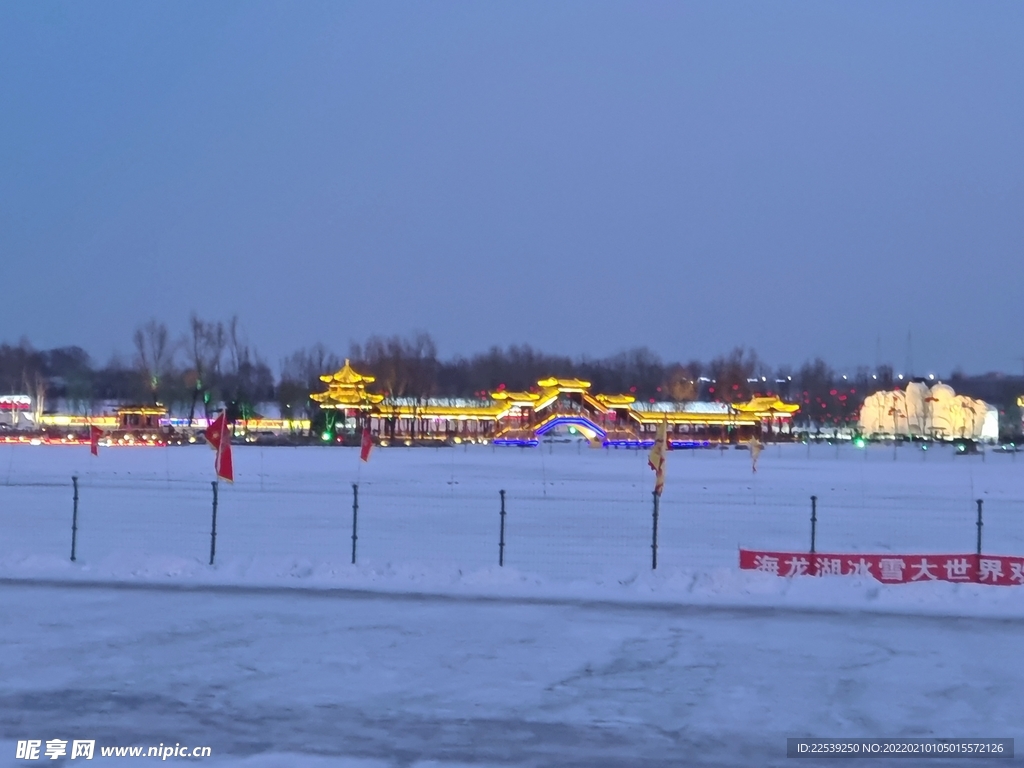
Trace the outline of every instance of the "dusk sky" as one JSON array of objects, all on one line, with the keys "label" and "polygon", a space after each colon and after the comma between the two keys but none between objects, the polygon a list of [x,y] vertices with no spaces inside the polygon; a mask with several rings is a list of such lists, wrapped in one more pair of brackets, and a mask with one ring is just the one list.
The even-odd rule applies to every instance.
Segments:
[{"label": "dusk sky", "polygon": [[839,367],[879,361],[904,369],[909,331],[915,372],[1021,370],[1024,347],[1024,3],[599,3],[573,3],[207,3],[1,3],[0,30],[0,342],[27,337],[38,347],[80,344],[102,362],[115,350],[130,354],[132,328],[154,315],[181,333],[191,311],[223,320],[238,312],[249,338],[273,367],[291,350],[320,340],[339,352],[372,333],[432,332],[444,356],[524,341],[552,353],[604,355],[642,344],[671,359],[708,358],[745,344],[774,365],[820,355]]}]

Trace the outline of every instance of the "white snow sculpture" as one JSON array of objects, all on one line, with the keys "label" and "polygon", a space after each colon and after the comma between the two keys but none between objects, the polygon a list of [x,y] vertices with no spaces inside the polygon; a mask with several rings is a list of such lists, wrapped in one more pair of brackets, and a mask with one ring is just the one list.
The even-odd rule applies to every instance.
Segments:
[{"label": "white snow sculpture", "polygon": [[983,401],[956,394],[947,384],[939,383],[929,388],[924,383],[910,382],[905,391],[896,390],[876,392],[866,398],[861,410],[859,424],[862,433],[866,434],[932,437],[938,439],[970,438],[975,439],[997,439],[998,429],[993,430],[991,408]]}]

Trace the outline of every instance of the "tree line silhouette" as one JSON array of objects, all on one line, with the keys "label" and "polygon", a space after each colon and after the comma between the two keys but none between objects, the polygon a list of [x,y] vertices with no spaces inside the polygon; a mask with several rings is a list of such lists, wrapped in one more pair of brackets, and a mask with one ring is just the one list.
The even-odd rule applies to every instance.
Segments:
[{"label": "tree line silhouette", "polygon": [[[633,394],[638,400],[681,402],[694,400],[745,401],[756,395],[776,395],[802,406],[796,422],[820,428],[854,423],[864,398],[873,392],[906,385],[894,376],[892,366],[862,367],[843,375],[818,357],[797,366],[769,366],[751,349],[739,347],[709,360],[669,361],[644,346],[603,357],[551,355],[526,344],[497,347],[466,356],[439,357],[435,340],[426,332],[387,336],[373,335],[362,342],[351,342],[345,356],[319,342],[286,355],[274,370],[245,337],[237,316],[225,321],[204,319],[193,313],[184,331],[174,334],[164,322],[153,319],[139,325],[132,335],[132,354],[127,358],[117,355],[98,366],[86,351],[74,346],[37,350],[27,341],[0,344],[0,394],[27,394],[40,412],[60,398],[72,412],[93,413],[104,402],[161,403],[190,417],[207,417],[226,406],[232,419],[253,417],[268,403],[275,403],[283,417],[314,419],[318,406],[308,396],[325,388],[319,377],[339,369],[347,357],[357,370],[376,376],[375,390],[390,398],[484,398],[498,387],[516,391],[535,389],[538,380],[550,376],[590,380],[594,392]],[[1020,422],[1015,402],[1024,385],[1021,377],[994,375],[972,378],[955,371],[950,381],[958,391],[993,402],[1008,416],[1007,423]]]}]

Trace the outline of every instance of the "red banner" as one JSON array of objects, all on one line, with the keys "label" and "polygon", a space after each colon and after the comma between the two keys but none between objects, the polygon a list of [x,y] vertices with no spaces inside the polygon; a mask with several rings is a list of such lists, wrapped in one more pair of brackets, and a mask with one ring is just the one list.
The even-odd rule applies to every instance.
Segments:
[{"label": "red banner", "polygon": [[231,431],[226,419],[226,411],[222,411],[218,417],[204,432],[208,445],[215,450],[215,473],[218,479],[233,483],[233,464],[231,448]]},{"label": "red banner", "polygon": [[741,549],[739,555],[741,569],[758,571],[782,577],[806,576],[829,577],[871,577],[882,583],[911,583],[931,581],[974,583],[1008,586],[1024,584],[1024,558],[973,554],[942,555],[872,554],[840,554],[755,551]]}]

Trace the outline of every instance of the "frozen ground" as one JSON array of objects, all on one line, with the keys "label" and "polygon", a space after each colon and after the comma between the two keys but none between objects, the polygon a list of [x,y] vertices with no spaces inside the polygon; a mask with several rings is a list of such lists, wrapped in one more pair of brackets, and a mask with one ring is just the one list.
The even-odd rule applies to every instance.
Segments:
[{"label": "frozen ground", "polygon": [[181,743],[211,746],[216,757],[205,764],[255,766],[608,766],[782,766],[787,736],[1022,736],[1020,640],[1024,622],[758,609],[589,605],[555,602],[351,595],[316,591],[278,592],[123,588],[17,586],[7,583],[0,590],[0,731],[0,765],[14,755],[14,738],[95,738],[101,744]]},{"label": "frozen ground", "polygon": [[[147,745],[175,741],[212,746],[210,765],[275,766],[742,766],[783,765],[786,736],[1020,736],[1022,732],[1020,639],[1024,625],[1024,589],[950,584],[880,585],[874,582],[781,579],[736,570],[736,547],[798,549],[806,546],[810,494],[819,496],[819,548],[832,551],[972,551],[977,497],[985,500],[987,552],[1024,555],[1024,456],[961,457],[891,447],[771,446],[754,477],[745,451],[673,452],[663,506],[658,572],[649,569],[651,475],[642,453],[559,446],[537,450],[477,448],[379,451],[360,469],[352,451],[331,449],[239,449],[237,484],[221,490],[217,566],[208,565],[211,452],[204,448],[107,450],[93,460],[83,448],[0,447],[0,766],[13,754],[16,738],[96,738],[99,743]],[[80,476],[79,562],[69,563],[72,472]],[[498,489],[508,491],[507,567],[497,568]],[[350,565],[351,482],[360,484],[359,564]]]}]

